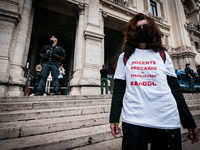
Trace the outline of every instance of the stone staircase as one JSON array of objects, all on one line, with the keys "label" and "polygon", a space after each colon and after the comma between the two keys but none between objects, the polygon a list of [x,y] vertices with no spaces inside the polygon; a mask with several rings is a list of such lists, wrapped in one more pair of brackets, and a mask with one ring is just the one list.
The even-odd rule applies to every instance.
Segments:
[{"label": "stone staircase", "polygon": [[[69,149],[78,150],[116,150],[121,149],[121,134],[117,140],[113,138],[110,132],[109,123],[109,115],[111,100],[111,95],[100,96],[63,96],[19,97],[0,97],[0,150],[7,150],[16,149],[51,150]],[[188,105],[195,119],[199,129],[200,129],[200,95],[184,94]],[[182,137],[183,142],[188,140],[184,137],[187,135],[187,129],[182,129]]]}]

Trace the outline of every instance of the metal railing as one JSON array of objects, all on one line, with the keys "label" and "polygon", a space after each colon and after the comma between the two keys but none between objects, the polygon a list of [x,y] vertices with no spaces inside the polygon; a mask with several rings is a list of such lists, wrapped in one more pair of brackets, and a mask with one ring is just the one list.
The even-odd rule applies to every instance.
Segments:
[{"label": "metal railing", "polygon": [[32,74],[29,68],[26,68],[22,67],[22,68],[24,72],[24,76],[26,79],[26,83],[24,89],[24,96],[28,95],[27,94],[28,85],[31,84],[29,82],[34,79],[35,76]]}]

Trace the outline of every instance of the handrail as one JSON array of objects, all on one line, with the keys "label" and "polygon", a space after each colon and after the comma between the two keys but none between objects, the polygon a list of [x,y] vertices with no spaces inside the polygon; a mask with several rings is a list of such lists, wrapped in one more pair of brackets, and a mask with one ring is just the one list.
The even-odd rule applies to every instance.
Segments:
[{"label": "handrail", "polygon": [[27,89],[30,76],[33,80],[34,78],[34,76],[31,72],[29,68],[22,67],[22,68],[24,72],[24,76],[26,76],[26,82],[24,90],[24,96],[26,96]]}]

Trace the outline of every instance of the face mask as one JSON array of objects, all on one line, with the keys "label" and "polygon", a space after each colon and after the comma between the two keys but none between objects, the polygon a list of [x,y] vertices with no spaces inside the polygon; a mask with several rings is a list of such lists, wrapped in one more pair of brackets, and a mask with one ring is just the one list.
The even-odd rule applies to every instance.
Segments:
[{"label": "face mask", "polygon": [[51,40],[50,39],[49,44],[53,44],[54,42],[55,41]]},{"label": "face mask", "polygon": [[145,43],[149,42],[149,38],[150,39],[148,35],[148,30],[144,28],[141,28],[136,30],[138,34],[138,43]]}]

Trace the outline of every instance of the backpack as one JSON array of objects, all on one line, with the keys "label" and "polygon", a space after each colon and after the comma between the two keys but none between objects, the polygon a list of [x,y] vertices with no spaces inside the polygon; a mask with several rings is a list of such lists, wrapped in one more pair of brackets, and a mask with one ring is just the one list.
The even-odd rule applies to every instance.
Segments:
[{"label": "backpack", "polygon": [[[160,52],[159,50],[159,53],[164,63],[165,63],[166,57],[165,53],[162,49]],[[129,59],[125,56],[127,55],[124,55],[124,60],[123,58],[124,64],[125,66],[126,64],[128,60]]]}]

